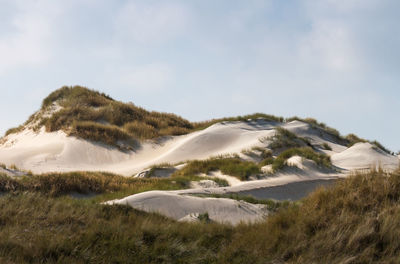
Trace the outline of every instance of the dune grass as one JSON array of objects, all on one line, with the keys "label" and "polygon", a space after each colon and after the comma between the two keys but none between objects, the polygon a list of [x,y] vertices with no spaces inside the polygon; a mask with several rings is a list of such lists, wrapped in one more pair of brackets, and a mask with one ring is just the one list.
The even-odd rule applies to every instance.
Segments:
[{"label": "dune grass", "polygon": [[139,178],[125,177],[109,173],[101,172],[71,172],[69,173],[49,173],[38,175],[34,175],[15,178],[0,174],[0,192],[18,194],[26,192],[34,192],[53,197],[58,197],[64,195],[68,195],[72,193],[89,194],[105,194],[105,198],[111,198],[110,194],[116,198],[120,198],[126,194],[132,194],[155,189],[162,190],[173,190],[189,188],[191,181],[205,179],[200,177],[177,176],[177,177],[165,179],[155,178]]},{"label": "dune grass", "polygon": [[205,221],[197,223],[180,223],[158,215],[141,212],[121,205],[107,206],[89,200],[78,200],[63,196],[50,196],[45,192],[28,191],[0,196],[0,262],[5,263],[271,263],[397,263],[400,259],[400,172],[388,174],[381,171],[374,171],[370,173],[357,174],[338,182],[331,188],[320,188],[298,203],[289,203],[279,208],[265,221],[253,224],[242,224],[235,227]]},{"label": "dune grass", "polygon": [[43,101],[42,106],[43,111],[55,101],[63,108],[61,110],[53,114],[50,118],[44,119],[43,124],[48,132],[63,130],[69,134],[90,140],[103,142],[112,145],[117,145],[117,141],[131,139],[149,139],[167,135],[179,135],[188,133],[193,126],[190,122],[174,114],[154,112],[150,112],[131,103],[124,103],[116,101],[104,94],[79,86],[72,87],[64,87],[52,93]]},{"label": "dune grass", "polygon": [[197,175],[202,173],[207,174],[213,171],[219,170],[224,174],[228,175],[233,176],[243,181],[248,180],[250,176],[262,173],[258,165],[252,162],[244,161],[237,157],[217,157],[204,160],[198,160],[190,161],[185,167],[180,170],[176,171],[172,176],[188,176]]},{"label": "dune grass", "polygon": [[295,120],[303,122],[310,124],[313,128],[320,129],[324,130],[326,132],[337,139],[342,139],[342,138],[338,130],[335,129],[326,125],[325,123],[319,122],[316,119],[312,118],[302,118],[295,116],[294,117],[288,118],[287,117],[286,122],[290,122]]},{"label": "dune grass", "polygon": [[[286,118],[260,113],[242,116],[214,119],[202,122],[191,122],[174,114],[148,111],[131,103],[118,102],[107,95],[81,86],[65,86],[52,93],[43,100],[41,111],[32,115],[24,124],[18,127],[9,129],[5,134],[8,135],[22,131],[31,122],[36,123],[32,128],[36,131],[43,126],[50,132],[62,130],[68,134],[90,140],[101,142],[118,147],[117,142],[129,138],[128,142],[136,142],[135,139],[141,140],[152,139],[164,136],[171,136],[182,135],[208,127],[219,122],[229,122],[238,121],[253,122],[258,119],[279,123],[297,120],[308,123],[313,127],[325,131],[342,144],[350,146],[357,142],[364,142],[364,140],[352,134],[344,137],[336,130],[312,118],[302,118],[296,117]],[[281,145],[288,144],[288,147],[300,147],[304,145],[285,131]],[[43,114],[52,108],[54,102],[63,108],[46,118]],[[389,154],[394,154],[377,141],[368,141]],[[305,144],[309,145],[306,139],[300,138]],[[93,123],[103,125],[103,127],[97,126]]]},{"label": "dune grass", "polygon": [[261,113],[255,113],[250,115],[231,117],[227,117],[209,120],[206,121],[198,122],[193,123],[194,130],[201,130],[206,128],[214,124],[222,122],[233,122],[238,121],[253,122],[253,121],[258,119],[279,123],[284,122],[285,119],[282,117]]},{"label": "dune grass", "polygon": [[323,143],[322,145],[323,149],[332,151],[332,149],[330,145],[326,143]]},{"label": "dune grass", "polygon": [[293,133],[288,130],[281,127],[278,127],[274,130],[276,130],[276,134],[274,136],[264,139],[271,141],[268,146],[272,151],[280,151],[291,148],[296,148],[306,146],[311,146],[311,144],[309,140],[305,138],[299,137]]},{"label": "dune grass", "polygon": [[307,159],[312,160],[319,166],[330,168],[332,165],[330,159],[330,157],[324,154],[320,153],[316,153],[312,148],[307,147],[304,147],[300,148],[292,148],[285,151],[281,153],[273,160],[272,167],[273,171],[277,171],[283,168],[287,160],[288,159],[296,155]]}]

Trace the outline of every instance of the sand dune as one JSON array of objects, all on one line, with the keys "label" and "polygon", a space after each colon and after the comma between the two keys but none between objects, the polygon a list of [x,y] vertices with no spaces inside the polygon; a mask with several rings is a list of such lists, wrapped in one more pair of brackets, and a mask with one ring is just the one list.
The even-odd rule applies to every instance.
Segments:
[{"label": "sand dune", "polygon": [[313,128],[307,123],[296,121],[288,123],[280,123],[256,120],[249,122],[222,122],[200,131],[181,136],[167,138],[160,143],[149,141],[145,142],[135,151],[123,152],[116,148],[68,136],[63,131],[47,133],[42,129],[38,134],[28,129],[16,134],[12,134],[4,138],[3,142],[0,146],[0,161],[9,166],[13,164],[24,170],[30,170],[36,173],[56,171],[60,172],[81,170],[96,171],[107,171],[129,176],[134,175],[153,165],[167,162],[176,163],[196,159],[205,159],[213,156],[236,153],[255,146],[267,146],[261,140],[272,136],[275,132],[274,128],[278,125],[283,127],[300,136],[308,138],[316,146],[326,143],[332,147],[332,151],[324,151],[332,157],[333,164],[339,168],[349,170],[369,167],[375,164],[380,164],[388,168],[398,167],[398,158],[387,154],[375,148],[369,143],[357,144],[349,149],[345,146],[333,141],[332,136]]},{"label": "sand dune", "polygon": [[[194,185],[194,189],[174,191],[154,191],[133,195],[111,203],[127,204],[135,208],[151,212],[158,212],[178,220],[193,220],[195,215],[207,212],[212,220],[234,224],[244,221],[256,221],[262,219],[266,213],[265,207],[227,199],[205,198],[187,196],[191,194],[224,194],[231,193],[252,194],[263,198],[286,199],[298,199],[320,184],[328,184],[336,179],[347,176],[343,172],[355,169],[368,168],[372,165],[379,165],[391,169],[398,168],[399,158],[387,154],[368,143],[360,143],[349,148],[336,141],[334,137],[303,122],[295,121],[288,123],[280,123],[256,120],[247,122],[223,122],[215,124],[206,129],[181,136],[165,138],[159,142],[145,141],[137,150],[123,152],[116,148],[68,136],[63,132],[46,133],[43,129],[38,133],[28,129],[16,134],[12,134],[4,138],[0,147],[0,161],[9,166],[13,164],[24,170],[30,170],[35,173],[77,171],[108,171],[128,176],[139,175],[154,164],[175,163],[196,159],[205,159],[213,156],[237,153],[256,146],[265,147],[269,144],[264,140],[274,135],[276,126],[281,126],[299,136],[308,138],[315,147],[327,143],[333,150],[320,150],[331,156],[333,164],[337,170],[322,169],[312,161],[296,156],[290,158],[286,163],[290,166],[277,173],[264,175],[262,179],[243,182],[237,179],[219,172],[214,172],[209,176],[228,180],[230,187],[215,187],[214,183],[208,180]],[[167,177],[172,171],[162,169],[155,174],[159,177]]]},{"label": "sand dune", "polygon": [[67,136],[63,131],[48,133],[43,131],[36,133],[31,130],[26,130],[20,133],[9,135],[6,142],[0,146],[0,161],[8,165],[14,164],[23,169],[38,173],[54,171],[69,171],[84,170],[107,171],[129,176],[133,175],[152,165],[166,162],[175,163],[195,159],[203,159],[213,156],[235,153],[239,153],[244,149],[261,144],[258,138],[272,136],[274,132],[272,123],[263,121],[255,122],[226,122],[216,124],[204,130],[186,135],[171,138],[162,143],[146,142],[135,152],[122,152],[115,148]]},{"label": "sand dune", "polygon": [[353,146],[347,149],[342,152],[332,155],[331,158],[333,164],[338,167],[349,170],[362,169],[368,169],[372,167],[381,167],[385,169],[395,169],[399,167],[399,160],[396,156],[390,155],[384,152],[373,145],[369,143],[358,143]]},{"label": "sand dune", "polygon": [[108,202],[108,204],[126,204],[137,209],[149,212],[157,212],[169,217],[177,220],[186,219],[191,219],[190,215],[208,213],[210,219],[217,222],[224,223],[237,224],[241,222],[253,222],[261,220],[267,215],[267,208],[263,205],[250,204],[242,201],[236,201],[231,199],[215,198],[203,198],[185,195],[181,195],[174,192],[154,191],[147,192],[130,196],[123,199]]}]

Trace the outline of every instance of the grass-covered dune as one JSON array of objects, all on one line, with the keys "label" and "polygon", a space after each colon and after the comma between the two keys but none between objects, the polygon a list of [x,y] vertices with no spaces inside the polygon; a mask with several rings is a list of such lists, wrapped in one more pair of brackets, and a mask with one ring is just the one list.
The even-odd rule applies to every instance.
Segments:
[{"label": "grass-covered dune", "polygon": [[[260,113],[242,116],[214,119],[201,122],[191,122],[181,117],[171,113],[164,113],[146,110],[131,103],[125,103],[117,101],[105,94],[80,86],[65,86],[53,92],[43,100],[41,109],[30,117],[24,124],[18,127],[9,129],[6,133],[7,135],[21,131],[28,125],[35,130],[44,126],[48,132],[62,130],[69,135],[117,146],[134,145],[137,141],[165,136],[181,135],[206,128],[216,123],[226,121],[246,121],[258,119],[262,119],[278,123],[287,122],[298,120],[310,124],[313,128],[327,133],[341,144],[350,146],[358,142],[367,142],[353,134],[344,137],[336,130],[311,118],[302,118],[296,117],[286,118]],[[303,144],[289,134],[284,137],[296,145]],[[378,142],[374,141],[372,143],[386,152],[390,152]]]},{"label": "grass-covered dune", "polygon": [[[180,223],[155,214],[148,214],[123,206],[107,206],[99,203],[105,196],[77,200],[64,195],[55,196],[48,192],[38,191],[34,187],[12,192],[4,186],[5,178],[0,179],[3,193],[0,197],[0,263],[7,263],[399,263],[400,256],[400,171],[389,174],[380,171],[363,174],[353,175],[328,189],[319,189],[301,201],[281,208],[262,223],[232,227],[209,222],[191,223]],[[82,174],[76,178],[76,183],[85,182],[88,175]],[[114,192],[113,188],[104,188],[104,194]],[[36,180],[24,185],[38,185]],[[45,176],[42,181],[49,181]],[[114,179],[113,184],[120,184]]]}]

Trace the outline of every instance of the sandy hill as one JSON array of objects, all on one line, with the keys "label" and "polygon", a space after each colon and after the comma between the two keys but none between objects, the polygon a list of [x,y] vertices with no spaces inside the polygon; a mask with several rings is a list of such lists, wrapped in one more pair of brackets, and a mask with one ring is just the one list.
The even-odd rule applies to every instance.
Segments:
[{"label": "sandy hill", "polygon": [[[194,123],[173,114],[147,111],[130,103],[119,102],[106,95],[77,86],[61,88],[44,99],[41,109],[30,117],[26,123],[7,132],[0,142],[0,163],[5,164],[3,171],[14,165],[22,170],[36,173],[78,171],[107,171],[127,176],[148,177],[160,175],[168,178],[172,174],[207,177],[207,181],[222,180],[231,186],[219,187],[217,183],[196,183],[193,189],[174,192],[156,192],[130,197],[114,203],[127,203],[136,208],[164,213],[177,219],[186,219],[195,213],[210,212],[210,217],[220,222],[226,217],[215,213],[220,210],[229,212],[232,216],[232,223],[248,219],[257,219],[262,209],[229,201],[186,196],[190,194],[211,194],[245,193],[264,198],[298,199],[300,193],[305,194],[318,184],[345,176],[351,171],[357,169],[367,169],[378,166],[386,170],[393,170],[399,167],[399,159],[376,142],[369,142],[354,135],[343,137],[335,130],[313,119],[291,118],[287,119],[262,114]],[[172,203],[160,203],[161,199]],[[186,205],[177,207],[181,203]]]}]

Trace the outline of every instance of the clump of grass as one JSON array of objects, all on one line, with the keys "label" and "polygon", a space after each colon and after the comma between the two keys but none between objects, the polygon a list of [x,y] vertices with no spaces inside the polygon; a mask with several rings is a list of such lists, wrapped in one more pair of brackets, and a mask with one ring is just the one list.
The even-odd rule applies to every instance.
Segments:
[{"label": "clump of grass", "polygon": [[252,147],[251,150],[247,150],[250,151],[248,152],[255,151],[259,152],[259,154],[262,159],[266,159],[272,157],[272,151],[268,149],[261,147],[260,147],[254,146],[256,147]]},{"label": "clump of grass", "polygon": [[338,130],[335,129],[326,125],[325,123],[319,122],[316,119],[312,118],[301,118],[296,116],[294,117],[288,118],[287,117],[286,122],[290,122],[295,120],[303,122],[310,124],[313,128],[321,129],[323,130],[337,139],[342,139],[342,138]]},{"label": "clump of grass", "polygon": [[267,139],[271,141],[271,142],[268,146],[271,150],[276,151],[292,148],[296,148],[306,146],[311,146],[311,143],[306,139],[298,136],[288,130],[285,129],[281,127],[277,127],[276,130],[276,134],[271,137]]},{"label": "clump of grass", "polygon": [[131,134],[135,135],[140,139],[154,138],[158,136],[158,132],[157,132],[156,128],[151,125],[141,122],[137,121],[133,121],[133,122],[126,123],[124,126],[124,130],[130,133]]},{"label": "clump of grass", "polygon": [[44,110],[56,101],[63,108],[48,118],[41,121],[49,132],[61,130],[78,137],[99,141],[108,144],[117,145],[117,141],[131,139],[150,139],[166,135],[179,135],[189,133],[194,126],[188,121],[176,115],[167,113],[151,112],[145,110],[130,103],[126,104],[116,101],[104,94],[80,86],[64,87],[52,93],[43,101],[42,110]]},{"label": "clump of grass", "polygon": [[379,142],[375,140],[370,142],[370,143],[374,145],[380,149],[388,154],[393,154],[390,150],[386,148]]},{"label": "clump of grass", "polygon": [[5,136],[7,136],[11,134],[20,132],[24,129],[24,125],[20,125],[20,126],[13,128],[8,129],[5,133]]},{"label": "clump of grass", "polygon": [[313,160],[317,165],[329,168],[332,166],[330,159],[330,157],[324,154],[317,153],[312,149],[308,147],[305,147],[301,148],[292,148],[285,151],[278,155],[274,160],[272,165],[272,169],[275,171],[279,170],[283,168],[286,162],[286,160],[293,156],[297,155],[305,158],[311,160]]},{"label": "clump of grass", "polygon": [[273,157],[269,157],[264,159],[259,163],[259,167],[264,167],[262,166],[270,165],[274,163],[274,159]]},{"label": "clump of grass", "polygon": [[[50,173],[39,175],[34,175],[16,178],[0,174],[0,192],[15,193],[22,193],[27,191],[39,193],[53,197],[57,197],[73,193],[89,194],[90,193],[102,194],[109,193],[115,193],[118,197],[118,193],[122,196],[155,189],[162,190],[184,189],[189,187],[192,180],[200,180],[189,177],[177,177],[173,179],[157,178],[133,178],[125,177],[109,173],[97,172],[73,172],[69,173]],[[105,196],[110,198],[110,195]]]},{"label": "clump of grass", "polygon": [[330,150],[331,152],[332,149],[330,145],[326,143],[323,143],[322,146],[325,150]]},{"label": "clump of grass", "polygon": [[[69,132],[69,135],[76,136],[89,140],[103,142],[110,145],[118,145],[119,141],[125,141],[130,140],[134,142],[134,137],[121,129],[117,126],[108,125],[104,125],[97,123],[89,121],[83,122],[76,122],[73,124],[71,132]],[[118,139],[118,141],[115,140]]]},{"label": "clump of grass", "polygon": [[195,130],[199,130],[204,129],[214,124],[222,122],[233,122],[238,121],[253,122],[253,121],[258,119],[265,120],[267,121],[280,123],[284,121],[284,117],[275,116],[262,113],[255,113],[249,115],[233,117],[228,117],[216,119],[214,119],[206,121],[194,123],[193,124]]},{"label": "clump of grass", "polygon": [[213,158],[206,160],[199,160],[191,161],[182,169],[174,173],[173,176],[184,176],[197,175],[202,173],[207,174],[213,171],[219,170],[223,173],[232,176],[236,177],[241,180],[248,180],[250,176],[261,173],[259,167],[255,163],[244,161],[237,157],[231,157],[229,158]]},{"label": "clump of grass", "polygon": [[18,168],[15,164],[11,164],[9,167],[10,169],[15,171],[20,170]]},{"label": "clump of grass", "polygon": [[208,212],[204,212],[206,213],[199,214],[198,217],[199,221],[205,223],[209,223],[211,222],[211,218],[210,220]]},{"label": "clump of grass", "polygon": [[348,134],[345,138],[348,142],[347,146],[350,147],[357,143],[363,142],[361,143],[364,143],[368,141],[362,138],[360,138],[354,134]]}]

